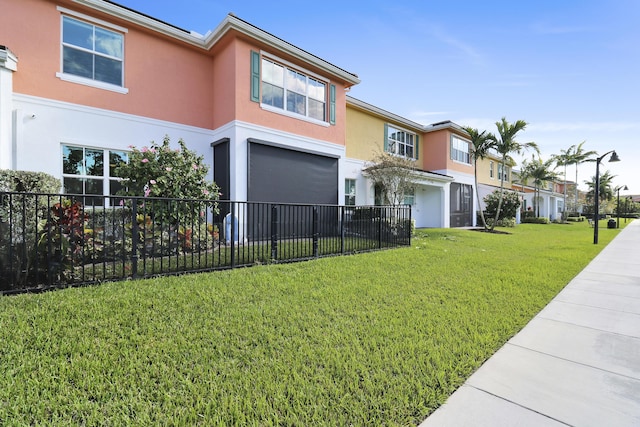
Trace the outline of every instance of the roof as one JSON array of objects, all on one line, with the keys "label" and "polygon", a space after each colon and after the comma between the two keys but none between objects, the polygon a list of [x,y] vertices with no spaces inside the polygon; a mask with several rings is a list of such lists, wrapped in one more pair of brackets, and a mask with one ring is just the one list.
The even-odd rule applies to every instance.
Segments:
[{"label": "roof", "polygon": [[293,57],[316,67],[336,79],[342,81],[349,87],[360,83],[358,76],[335,65],[273,35],[231,14],[227,15],[223,21],[213,30],[204,35],[188,31],[132,9],[110,0],[73,0],[78,4],[115,17],[169,37],[173,39],[208,51],[224,36],[231,31],[235,31],[272,47]]},{"label": "roof", "polygon": [[444,121],[428,125],[424,125],[413,121],[383,109],[350,96],[346,96],[347,104],[366,111],[385,119],[396,122],[420,132],[433,132],[441,130],[448,129],[455,131],[463,135],[468,136],[468,133],[459,125],[449,120]]}]

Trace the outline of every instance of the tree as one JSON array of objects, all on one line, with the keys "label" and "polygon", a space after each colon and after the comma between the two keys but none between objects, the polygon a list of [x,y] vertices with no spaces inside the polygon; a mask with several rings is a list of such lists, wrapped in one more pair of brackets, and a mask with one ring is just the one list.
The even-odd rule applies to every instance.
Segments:
[{"label": "tree", "polygon": [[575,191],[575,210],[578,211],[578,166],[585,162],[591,162],[595,161],[594,156],[597,156],[597,152],[592,150],[590,151],[584,151],[583,146],[586,141],[581,142],[581,143],[574,147],[569,156],[568,165],[575,164],[575,184],[576,182]]},{"label": "tree", "polygon": [[[612,185],[612,181],[616,176],[611,174],[609,171],[605,171],[604,173],[599,175],[599,201],[602,202],[613,200],[614,192]],[[587,200],[593,202],[594,202],[595,184],[595,176],[593,176],[590,181],[583,181],[588,185],[589,189],[587,193]],[[595,215],[600,214],[598,213],[594,212]]]},{"label": "tree", "polygon": [[413,189],[414,185],[411,179],[415,169],[414,161],[387,153],[378,153],[371,162],[367,164],[363,170],[363,175],[369,179],[383,190],[384,204],[397,205],[403,203],[405,197],[405,193]]},{"label": "tree", "polygon": [[567,185],[567,167],[572,159],[572,153],[576,146],[572,144],[567,150],[560,150],[560,155],[552,155],[552,160],[553,158],[556,164],[556,167],[560,166],[564,166],[564,170],[563,197],[563,205],[562,220],[566,220],[566,214]]},{"label": "tree", "polygon": [[534,203],[536,211],[536,216],[540,217],[539,204],[535,202],[540,200],[540,189],[547,183],[558,179],[558,174],[554,170],[553,165],[556,161],[555,159],[551,158],[543,162],[539,156],[537,159],[533,156],[531,162],[523,161],[522,167],[521,180],[524,175],[528,182],[529,178],[534,184]]},{"label": "tree", "polygon": [[[526,128],[527,124],[524,120],[518,120],[513,123],[509,123],[504,116],[496,125],[498,130],[499,137],[496,142],[495,149],[501,157],[502,170],[506,171],[507,161],[512,162],[511,154],[516,153],[520,154],[525,150],[532,148],[539,154],[539,150],[535,142],[519,143],[514,139],[518,133]],[[504,196],[504,180],[505,174],[502,172],[500,183],[500,196],[496,212],[495,220],[492,225],[491,229],[493,230],[500,214],[501,207]]]},{"label": "tree", "polygon": [[[462,127],[468,134],[471,140],[471,156],[473,160],[474,168],[475,191],[479,207],[481,206],[478,185],[477,164],[478,160],[483,159],[488,155],[490,150],[495,147],[496,137],[491,133],[486,131],[479,132],[478,129],[467,127]],[[484,230],[488,229],[487,223],[485,218],[483,209],[480,208],[481,217]]]}]

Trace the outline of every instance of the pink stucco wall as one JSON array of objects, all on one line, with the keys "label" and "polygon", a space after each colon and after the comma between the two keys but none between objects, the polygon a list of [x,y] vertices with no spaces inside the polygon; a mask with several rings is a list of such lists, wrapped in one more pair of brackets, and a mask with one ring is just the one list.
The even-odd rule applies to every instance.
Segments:
[{"label": "pink stucco wall", "polygon": [[425,170],[450,170],[465,173],[473,173],[473,166],[451,160],[451,138],[452,132],[446,129],[435,131],[424,134],[424,149],[429,155],[425,156],[423,164]]},{"label": "pink stucco wall", "polygon": [[[2,15],[12,19],[4,19],[0,28],[0,44],[8,46],[18,57],[18,71],[14,77],[14,92],[200,127],[214,129],[234,120],[238,120],[303,136],[344,145],[346,136],[346,103],[344,82],[331,81],[336,85],[336,126],[323,126],[261,109],[259,103],[250,101],[250,50],[263,50],[287,60],[295,65],[322,75],[323,71],[314,69],[293,57],[284,56],[273,47],[259,44],[251,38],[233,30],[228,33],[209,51],[170,38],[161,34],[95,11],[68,0],[21,0],[2,2]],[[61,80],[56,75],[61,69],[61,12],[56,9],[58,5],[126,28],[124,52],[125,58],[124,87],[130,91],[124,94]]]},{"label": "pink stucco wall", "polygon": [[[69,1],[20,0],[3,2],[3,15],[12,17],[3,21],[0,30],[0,43],[9,47],[18,57],[18,71],[14,77],[14,92],[62,101],[203,127],[211,127],[213,123],[213,72],[212,61],[205,52],[154,36],[129,23],[85,9]],[[61,14],[55,7],[59,5],[121,26],[129,30],[125,35],[125,61],[124,86],[130,91],[127,95],[60,80],[55,74],[61,71]]]}]

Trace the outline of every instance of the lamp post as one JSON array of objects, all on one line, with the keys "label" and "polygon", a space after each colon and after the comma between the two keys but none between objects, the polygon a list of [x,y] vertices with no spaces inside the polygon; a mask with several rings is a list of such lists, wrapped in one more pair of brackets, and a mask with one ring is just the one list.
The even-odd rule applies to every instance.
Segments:
[{"label": "lamp post", "polygon": [[614,149],[602,155],[596,159],[596,173],[595,178],[594,199],[594,213],[595,217],[594,226],[594,234],[593,243],[598,245],[599,216],[599,187],[600,183],[599,174],[599,166],[601,161],[609,154],[612,154],[608,162],[616,162],[621,161]]},{"label": "lamp post", "polygon": [[620,221],[620,190],[628,191],[628,187],[625,185],[623,186],[618,186],[616,190],[617,190],[617,228],[619,228]]}]

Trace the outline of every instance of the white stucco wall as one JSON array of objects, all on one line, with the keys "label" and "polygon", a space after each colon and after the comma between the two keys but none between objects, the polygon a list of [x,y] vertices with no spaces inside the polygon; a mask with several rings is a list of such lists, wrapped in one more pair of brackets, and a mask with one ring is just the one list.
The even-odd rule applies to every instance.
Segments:
[{"label": "white stucco wall", "polygon": [[106,149],[129,150],[131,145],[139,148],[150,145],[153,141],[161,143],[166,134],[176,146],[179,139],[183,139],[189,148],[205,158],[205,162],[210,166],[209,179],[213,177],[211,167],[212,157],[210,144],[214,139],[214,131],[179,124],[61,102],[23,95],[14,95],[15,118],[14,143],[16,148],[14,168],[19,170],[38,171],[46,172],[58,178],[62,178],[62,144],[68,144]]}]

